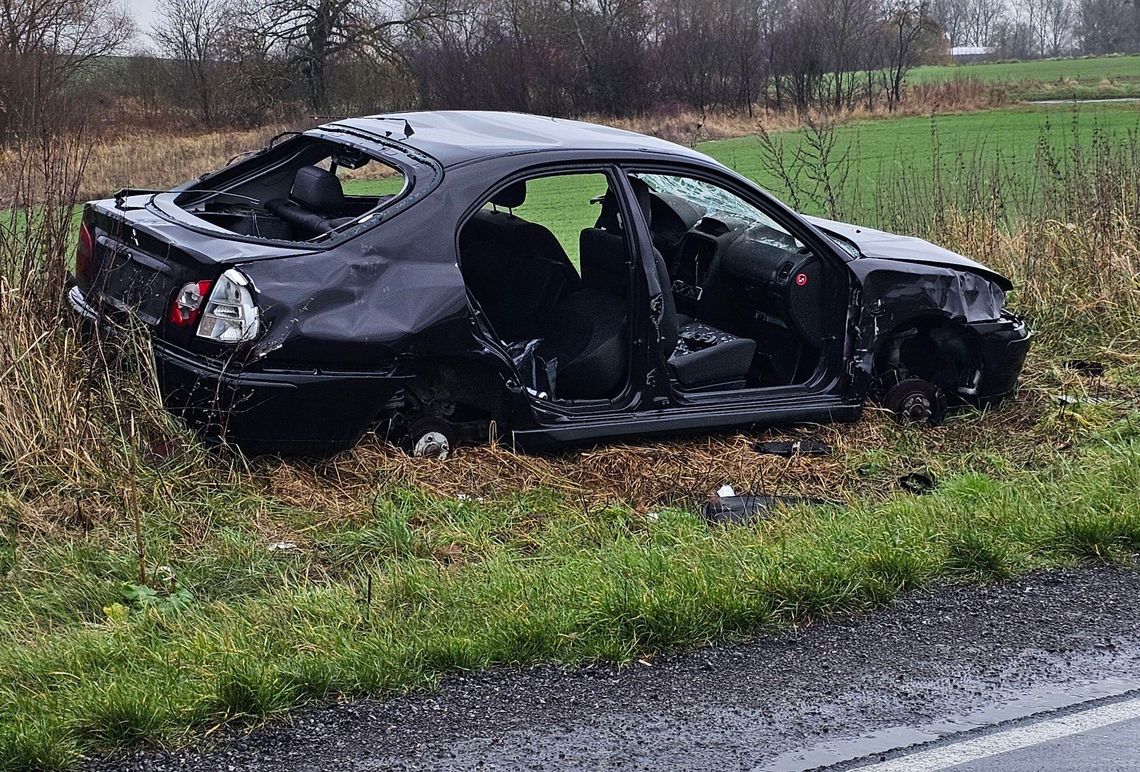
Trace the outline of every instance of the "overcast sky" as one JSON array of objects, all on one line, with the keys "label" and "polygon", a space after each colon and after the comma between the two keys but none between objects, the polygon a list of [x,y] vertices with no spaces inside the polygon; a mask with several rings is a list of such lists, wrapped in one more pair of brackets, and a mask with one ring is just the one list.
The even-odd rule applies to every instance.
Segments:
[{"label": "overcast sky", "polygon": [[157,0],[125,0],[126,7],[133,17],[141,32],[145,35],[148,33],[154,18],[155,8],[157,4]]}]

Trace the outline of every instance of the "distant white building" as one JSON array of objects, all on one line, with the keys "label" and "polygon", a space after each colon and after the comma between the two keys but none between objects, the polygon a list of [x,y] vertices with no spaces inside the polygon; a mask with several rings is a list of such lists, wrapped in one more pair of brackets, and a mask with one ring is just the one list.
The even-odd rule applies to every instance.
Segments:
[{"label": "distant white building", "polygon": [[956,63],[963,63],[979,61],[983,61],[993,57],[996,49],[992,47],[982,46],[955,46],[950,48],[949,52],[952,59]]}]

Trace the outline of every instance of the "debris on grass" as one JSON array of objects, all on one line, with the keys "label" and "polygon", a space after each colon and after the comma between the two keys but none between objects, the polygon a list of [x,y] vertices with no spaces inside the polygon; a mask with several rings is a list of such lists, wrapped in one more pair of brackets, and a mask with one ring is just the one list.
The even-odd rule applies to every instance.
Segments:
[{"label": "debris on grass", "polygon": [[267,548],[271,552],[294,552],[298,551],[298,546],[295,542],[282,541],[270,543]]},{"label": "debris on grass", "polygon": [[931,492],[936,488],[937,484],[936,480],[933,475],[924,473],[913,472],[901,476],[898,481],[899,488],[914,495],[925,495]]},{"label": "debris on grass", "polygon": [[1096,378],[1104,375],[1106,368],[1102,362],[1092,360],[1076,359],[1065,361],[1064,367],[1091,378]]},{"label": "debris on grass", "polygon": [[[722,495],[717,494],[707,500],[702,510],[702,514],[706,520],[716,523],[744,524],[768,517],[783,508],[803,505],[810,506],[820,506],[833,503],[820,499],[792,496],[752,495]],[[731,492],[731,487],[725,486]]]},{"label": "debris on grass", "polygon": [[820,441],[812,438],[789,441],[765,441],[757,443],[754,447],[758,453],[789,457],[797,455],[826,456],[832,453],[831,447]]}]

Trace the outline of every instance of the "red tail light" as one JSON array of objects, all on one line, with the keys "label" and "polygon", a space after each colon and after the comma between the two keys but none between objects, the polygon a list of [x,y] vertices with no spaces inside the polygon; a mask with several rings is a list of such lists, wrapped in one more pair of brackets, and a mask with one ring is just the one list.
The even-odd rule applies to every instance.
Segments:
[{"label": "red tail light", "polygon": [[212,280],[203,280],[187,283],[176,294],[171,303],[169,315],[169,321],[176,326],[183,328],[193,328],[198,320],[203,302],[208,295],[212,285]]},{"label": "red tail light", "polygon": [[87,224],[83,223],[80,228],[75,257],[75,274],[81,284],[89,285],[93,277],[94,240]]}]

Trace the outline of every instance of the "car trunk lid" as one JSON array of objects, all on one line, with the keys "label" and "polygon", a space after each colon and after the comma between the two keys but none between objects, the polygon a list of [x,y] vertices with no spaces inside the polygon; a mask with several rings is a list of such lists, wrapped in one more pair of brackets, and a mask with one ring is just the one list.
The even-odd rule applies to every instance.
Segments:
[{"label": "car trunk lid", "polygon": [[90,243],[90,252],[81,271],[77,272],[76,281],[89,303],[112,315],[132,313],[149,326],[158,328],[166,316],[175,293],[186,283],[214,279],[230,265],[252,259],[254,250],[258,259],[296,254],[298,250],[285,250],[205,235],[161,216],[150,209],[150,195],[135,195],[88,203],[82,221]]}]

